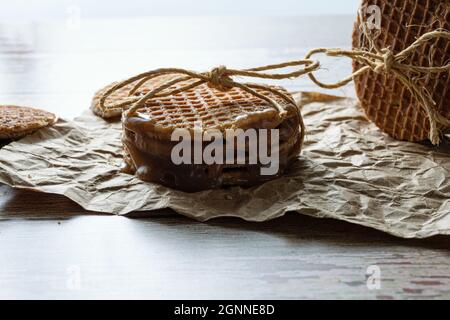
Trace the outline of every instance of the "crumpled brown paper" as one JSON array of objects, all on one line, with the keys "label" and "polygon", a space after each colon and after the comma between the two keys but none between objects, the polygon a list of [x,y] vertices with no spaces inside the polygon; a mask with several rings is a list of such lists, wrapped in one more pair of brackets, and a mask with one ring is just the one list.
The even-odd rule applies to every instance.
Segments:
[{"label": "crumpled brown paper", "polygon": [[290,210],[316,217],[334,218],[374,228],[400,237],[411,238],[422,238],[440,234],[450,235],[450,147],[448,143],[438,148],[417,144],[395,141],[379,131],[377,127],[367,121],[355,100],[347,99],[333,100],[321,95],[309,94],[302,99],[314,97],[317,101],[303,105],[303,113],[308,130],[307,137],[302,155],[285,177],[251,189],[236,188],[188,194],[141,181],[133,176],[118,172],[121,161],[120,123],[109,123],[96,117],[89,112],[72,122],[61,120],[54,126],[40,131],[0,150],[0,182],[16,187],[64,195],[88,210],[122,215],[135,211],[150,211],[165,208],[170,208],[186,216],[202,221],[214,218],[228,216],[238,217],[250,221],[263,221],[280,217]]}]

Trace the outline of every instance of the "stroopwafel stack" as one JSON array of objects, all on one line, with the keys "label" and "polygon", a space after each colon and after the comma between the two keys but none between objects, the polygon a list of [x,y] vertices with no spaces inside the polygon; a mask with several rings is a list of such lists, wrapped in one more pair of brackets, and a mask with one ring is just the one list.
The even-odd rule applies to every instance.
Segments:
[{"label": "stroopwafel stack", "polygon": [[[123,135],[125,171],[136,174],[141,180],[158,183],[176,189],[192,192],[229,186],[253,186],[280,176],[297,157],[300,151],[304,133],[301,129],[301,117],[295,103],[288,103],[275,94],[261,90],[256,91],[278,102],[287,112],[285,116],[280,117],[278,111],[265,101],[235,87],[223,92],[210,87],[207,83],[195,88],[172,95],[149,100],[131,116],[123,116],[122,122],[124,131]],[[220,132],[225,135],[226,130],[268,129],[278,129],[279,135],[278,164],[279,170],[274,175],[261,175],[261,168],[265,166],[260,163],[250,164],[251,150],[247,143],[244,149],[239,149],[235,141],[233,147],[234,163],[218,163],[206,163],[174,164],[171,153],[179,141],[172,141],[171,137],[176,129],[184,129],[193,134],[197,132],[204,134],[211,132]],[[164,75],[150,80],[132,96],[139,97],[161,84],[172,80],[174,75]],[[101,93],[108,89],[99,90],[93,101],[92,107],[95,113],[105,118],[115,117],[114,113],[102,107],[99,101]],[[115,96],[107,98],[117,102],[129,95],[127,93],[132,86],[127,86],[115,92]],[[238,153],[245,158],[245,164],[237,164]],[[207,148],[210,142],[201,141],[201,153]],[[223,148],[223,156],[231,146],[224,141]],[[259,140],[253,142],[270,144],[270,133],[267,141]],[[285,90],[279,87],[271,87],[281,91],[289,96]],[[180,87],[186,85],[188,81],[176,85]]]},{"label": "stroopwafel stack", "polygon": [[[425,111],[402,83],[392,75],[370,71],[354,78],[357,95],[368,118],[384,131],[396,139],[417,142],[427,140],[430,132],[430,125],[428,116]],[[381,9],[381,29],[375,41],[380,48],[390,48],[395,55],[410,45],[421,35],[437,29],[450,29],[450,0],[425,0],[421,1],[409,0],[363,0],[361,9],[364,16],[369,6],[376,5]],[[450,81],[448,71],[415,79],[413,80],[428,90],[436,104],[436,108],[441,115],[448,118],[450,114]],[[403,63],[420,66],[441,65],[450,62],[450,43],[442,39],[420,46],[410,58]],[[359,20],[355,25],[353,36],[353,49],[367,48],[369,44],[361,30],[360,30]],[[360,64],[354,63],[354,71],[362,68]]]}]

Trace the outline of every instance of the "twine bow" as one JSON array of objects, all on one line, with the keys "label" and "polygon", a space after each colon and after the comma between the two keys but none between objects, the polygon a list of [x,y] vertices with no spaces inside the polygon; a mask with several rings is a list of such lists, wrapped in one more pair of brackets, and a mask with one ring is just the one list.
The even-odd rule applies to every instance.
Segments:
[{"label": "twine bow", "polygon": [[[275,100],[255,90],[257,89],[272,93],[280,97],[290,104],[295,104],[292,98],[281,91],[268,85],[245,83],[240,83],[233,80],[232,77],[237,76],[279,80],[299,77],[318,69],[320,65],[319,63],[311,60],[299,60],[284,63],[249,69],[239,70],[229,69],[224,66],[217,67],[208,72],[200,73],[183,69],[171,68],[163,68],[140,74],[130,78],[117,84],[105,92],[100,100],[100,107],[107,109],[114,109],[119,108],[126,110],[125,117],[131,116],[149,100],[155,98],[159,98],[169,96],[192,89],[206,83],[211,87],[220,91],[227,91],[235,87],[239,88],[260,99],[265,101],[279,112],[280,117],[285,116],[286,110]],[[181,75],[161,85],[154,88],[144,95],[139,97],[133,97],[132,95],[147,82],[152,79],[161,76],[170,74]],[[128,94],[129,97],[125,101],[111,105],[105,105],[106,99],[114,92],[128,85],[135,83]],[[275,74],[262,72],[265,71],[298,66],[305,66],[292,72]],[[179,83],[188,82],[178,87],[173,87]]]},{"label": "twine bow", "polygon": [[440,29],[425,34],[420,37],[406,49],[396,54],[389,48],[380,49],[375,42],[376,38],[372,37],[365,23],[361,23],[363,33],[369,42],[369,49],[345,50],[320,48],[310,51],[306,57],[308,59],[319,53],[324,53],[330,56],[341,56],[348,57],[364,66],[348,77],[336,83],[330,84],[326,84],[318,80],[313,73],[308,74],[311,80],[317,85],[323,88],[330,89],[335,89],[346,85],[356,77],[371,70],[377,73],[382,73],[395,76],[411,93],[420,106],[425,110],[429,118],[430,128],[429,140],[435,145],[440,145],[442,133],[439,127],[450,128],[450,120],[440,114],[436,107],[436,103],[428,90],[416,82],[416,76],[428,76],[443,72],[450,72],[450,63],[440,66],[417,66],[405,63],[403,62],[414,53],[419,47],[428,42],[440,38],[450,39],[450,32]]}]

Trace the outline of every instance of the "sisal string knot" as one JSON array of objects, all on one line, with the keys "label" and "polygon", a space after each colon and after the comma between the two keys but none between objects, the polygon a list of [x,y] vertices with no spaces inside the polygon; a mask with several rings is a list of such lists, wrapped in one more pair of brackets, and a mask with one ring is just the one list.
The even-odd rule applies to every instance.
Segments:
[{"label": "sisal string knot", "polygon": [[208,78],[208,86],[223,92],[227,91],[233,88],[232,80],[229,76],[228,73],[228,69],[224,66],[221,66],[214,68],[209,72],[204,75]]},{"label": "sisal string knot", "polygon": [[376,67],[372,70],[375,72],[379,74],[384,72],[390,74],[392,71],[393,67],[396,62],[396,59],[394,54],[393,51],[388,48],[386,48],[381,51],[382,53],[382,63],[381,61],[376,63]]},{"label": "sisal string knot", "polygon": [[370,33],[364,23],[362,23],[362,31],[370,45],[369,49],[362,48],[353,50],[331,49],[323,48],[315,49],[309,52],[306,58],[309,59],[316,54],[323,53],[327,55],[337,57],[337,56],[348,57],[363,66],[348,77],[336,83],[330,84],[323,83],[317,79],[313,73],[308,74],[311,80],[317,85],[323,88],[330,89],[335,89],[343,87],[355,79],[354,78],[369,71],[373,71],[377,73],[393,76],[407,88],[417,103],[417,106],[425,111],[428,117],[430,128],[429,139],[435,145],[439,145],[443,134],[443,130],[450,128],[450,119],[441,115],[431,94],[426,88],[417,83],[413,75],[426,76],[447,72],[450,72],[450,63],[440,66],[418,66],[405,62],[421,46],[428,42],[441,38],[450,40],[450,32],[440,29],[424,34],[408,47],[402,51],[396,54],[389,48],[379,49],[375,42],[375,38]]}]

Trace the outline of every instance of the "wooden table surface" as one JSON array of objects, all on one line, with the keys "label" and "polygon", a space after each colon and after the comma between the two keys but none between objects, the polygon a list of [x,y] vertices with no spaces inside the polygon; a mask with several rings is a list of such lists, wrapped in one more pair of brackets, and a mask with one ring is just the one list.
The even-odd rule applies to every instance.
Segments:
[{"label": "wooden table surface", "polygon": [[[377,231],[337,221],[315,219],[293,213],[274,221],[258,224],[244,222],[238,219],[220,219],[205,223],[199,223],[171,213],[158,217],[142,219],[100,215],[87,212],[64,197],[15,190],[0,185],[0,298],[63,299],[73,298],[240,299],[357,298],[361,299],[450,298],[450,237],[440,237],[424,240],[401,240]],[[353,16],[324,17],[259,18],[151,18],[143,20],[62,21],[28,24],[0,24],[0,102],[35,106],[54,112],[62,117],[73,118],[88,108],[93,92],[103,85],[148,69],[164,66],[176,66],[203,70],[222,63],[234,67],[248,67],[302,58],[308,49],[316,46],[349,47]],[[320,75],[328,80],[341,78],[351,71],[349,61],[325,59],[328,68]],[[307,79],[282,82],[289,90],[317,90]],[[352,87],[348,87],[331,93],[354,95]]]}]

